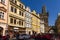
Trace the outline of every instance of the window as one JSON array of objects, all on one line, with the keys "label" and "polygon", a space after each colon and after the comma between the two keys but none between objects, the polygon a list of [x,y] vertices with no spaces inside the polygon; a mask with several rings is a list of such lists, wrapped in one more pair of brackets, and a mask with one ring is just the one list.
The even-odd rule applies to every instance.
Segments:
[{"label": "window", "polygon": [[23,5],[20,4],[20,6],[23,10]]},{"label": "window", "polygon": [[17,3],[17,1],[15,0],[16,5]]},{"label": "window", "polygon": [[11,5],[11,12],[13,12],[13,7]]},{"label": "window", "polygon": [[29,24],[27,22],[27,27],[29,27]]},{"label": "window", "polygon": [[22,22],[22,27],[23,25],[23,20]]},{"label": "window", "polygon": [[19,15],[23,16],[23,12],[19,11]]},{"label": "window", "polygon": [[0,12],[0,18],[3,19],[4,19],[4,13],[2,12]]},{"label": "window", "polygon": [[26,18],[27,21],[29,21],[29,18]]},{"label": "window", "polygon": [[19,20],[19,25],[21,25],[21,20]]},{"label": "window", "polygon": [[13,18],[10,18],[10,23],[13,23]]},{"label": "window", "polygon": [[1,3],[4,4],[5,4],[5,0],[1,0]]},{"label": "window", "polygon": [[21,3],[20,6],[21,8]]},{"label": "window", "polygon": [[21,20],[19,20],[19,25],[22,25],[23,27],[23,21]]},{"label": "window", "polygon": [[22,15],[23,17],[23,13],[22,11]]},{"label": "window", "polygon": [[16,24],[16,19],[14,19],[14,24]]},{"label": "window", "polygon": [[14,3],[17,3],[17,1],[15,0],[10,0]]},{"label": "window", "polygon": [[17,13],[17,9],[11,6],[11,12]]},{"label": "window", "polygon": [[21,11],[19,11],[19,15],[21,15]]},{"label": "window", "polygon": [[23,6],[20,7],[23,9]]},{"label": "window", "polygon": [[15,7],[14,12],[17,13],[17,9]]}]

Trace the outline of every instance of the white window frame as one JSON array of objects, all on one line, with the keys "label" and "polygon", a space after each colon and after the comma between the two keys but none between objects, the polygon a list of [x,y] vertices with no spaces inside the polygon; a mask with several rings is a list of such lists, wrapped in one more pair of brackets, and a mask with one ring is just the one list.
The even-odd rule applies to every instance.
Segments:
[{"label": "white window frame", "polygon": [[0,14],[1,18],[0,19],[5,19],[4,18],[4,12],[0,12]]},{"label": "white window frame", "polygon": [[[15,9],[16,9],[16,13],[17,13],[17,9],[16,8],[12,6],[10,6],[10,11],[11,9],[11,7],[13,7],[13,11],[15,14]],[[11,10],[11,12],[12,12],[12,11]]]}]

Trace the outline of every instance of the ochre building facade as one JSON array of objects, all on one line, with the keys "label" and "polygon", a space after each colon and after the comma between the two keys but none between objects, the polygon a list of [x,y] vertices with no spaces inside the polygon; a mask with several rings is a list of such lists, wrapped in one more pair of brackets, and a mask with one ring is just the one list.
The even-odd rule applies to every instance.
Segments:
[{"label": "ochre building facade", "polygon": [[35,10],[33,10],[32,13],[32,32],[33,34],[37,34],[40,33],[40,19],[39,14],[37,15]]}]

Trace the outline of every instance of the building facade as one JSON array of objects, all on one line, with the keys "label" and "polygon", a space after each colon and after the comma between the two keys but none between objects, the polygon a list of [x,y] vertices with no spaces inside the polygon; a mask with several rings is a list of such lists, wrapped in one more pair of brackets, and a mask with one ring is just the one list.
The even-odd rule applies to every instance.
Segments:
[{"label": "building facade", "polygon": [[32,13],[32,32],[33,34],[37,34],[40,33],[40,17],[37,15],[35,10],[33,10]]},{"label": "building facade", "polygon": [[0,35],[1,33],[4,37],[6,33],[5,32],[7,29],[7,13],[8,9],[7,11],[8,4],[8,0],[0,0]]},{"label": "building facade", "polygon": [[32,20],[31,11],[29,7],[26,7],[25,18],[25,24],[26,30],[26,34],[32,34]]},{"label": "building facade", "polygon": [[20,32],[18,33],[25,33],[25,25],[24,27],[25,19],[24,21],[25,17],[25,13],[24,15],[25,10],[23,9],[25,9],[25,5],[23,4],[18,0],[9,0],[8,7],[9,5],[8,10],[8,30],[10,31],[11,30],[19,32],[18,31]]},{"label": "building facade", "polygon": [[[24,33],[29,34],[36,34],[40,33],[40,28],[41,30],[40,26],[43,24],[40,25],[40,17],[42,17],[38,14],[36,14],[36,11],[31,12],[30,8],[28,7],[24,7],[26,6],[22,3],[20,2],[22,1],[16,0],[0,0],[0,31],[3,36],[4,36],[11,31],[15,32],[19,32],[21,34],[26,34]],[[44,23],[46,21],[45,19]],[[45,17],[46,17],[46,16],[45,15]],[[44,28],[43,27],[43,29],[44,29]]]},{"label": "building facade", "polygon": [[41,29],[41,33],[47,33],[49,29],[47,28],[49,28],[48,23],[48,16],[49,16],[47,11],[46,13],[46,7],[44,5],[42,8],[42,13],[40,15],[40,21]]},{"label": "building facade", "polygon": [[60,34],[60,13],[59,13],[55,23],[55,26],[58,34]]}]

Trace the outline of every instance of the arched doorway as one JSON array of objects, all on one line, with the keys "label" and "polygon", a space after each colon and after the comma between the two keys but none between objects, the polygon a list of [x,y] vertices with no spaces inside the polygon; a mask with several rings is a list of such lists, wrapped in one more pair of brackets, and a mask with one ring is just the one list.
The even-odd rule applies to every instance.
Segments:
[{"label": "arched doorway", "polygon": [[4,28],[0,27],[0,35],[3,35],[3,29]]}]

